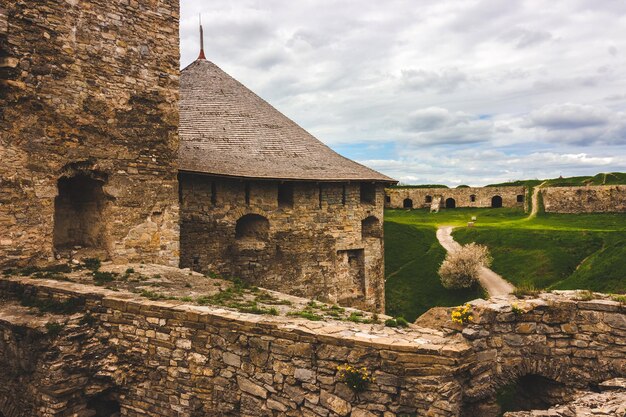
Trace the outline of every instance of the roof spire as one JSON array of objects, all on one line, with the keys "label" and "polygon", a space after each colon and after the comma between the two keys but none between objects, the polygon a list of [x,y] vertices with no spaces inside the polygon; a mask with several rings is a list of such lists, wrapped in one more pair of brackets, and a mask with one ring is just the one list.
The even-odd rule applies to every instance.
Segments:
[{"label": "roof spire", "polygon": [[204,51],[204,46],[203,31],[201,19],[201,14],[199,14],[199,21],[200,41],[200,51],[199,55],[197,59],[199,59],[206,60],[206,59]]}]

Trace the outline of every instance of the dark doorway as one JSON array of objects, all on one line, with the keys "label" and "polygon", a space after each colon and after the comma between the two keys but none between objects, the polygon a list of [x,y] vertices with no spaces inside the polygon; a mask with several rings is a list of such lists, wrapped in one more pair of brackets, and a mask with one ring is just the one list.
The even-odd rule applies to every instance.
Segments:
[{"label": "dark doorway", "polygon": [[517,195],[517,202],[519,203],[523,203],[524,201],[524,195]]},{"label": "dark doorway", "polygon": [[476,196],[472,194],[471,196],[470,194],[470,202],[475,202],[476,200]]},{"label": "dark doorway", "polygon": [[78,246],[88,248],[107,249],[107,217],[110,198],[106,196],[103,190],[104,181],[85,174],[79,174],[71,177],[63,177],[58,180],[58,195],[55,199],[54,226],[53,242],[55,249],[64,249]]},{"label": "dark doorway", "polygon": [[92,412],[94,417],[120,417],[121,408],[119,402],[118,395],[108,390],[89,399],[87,405],[87,409]]},{"label": "dark doorway", "polygon": [[408,199],[404,199],[403,203],[403,207],[408,209],[412,209],[413,207],[413,202],[412,200],[407,198]]},{"label": "dark doorway", "polygon": [[519,378],[512,383],[501,388],[496,394],[497,402],[501,409],[501,412],[516,411],[545,410],[556,404],[562,403],[567,401],[571,395],[571,391],[562,384],[553,380],[537,375],[527,375]]},{"label": "dark doorway", "polygon": [[501,208],[502,206],[502,197],[497,195],[495,196],[493,196],[491,200],[491,207],[494,208]]},{"label": "dark doorway", "polygon": [[449,198],[445,200],[445,208],[456,208],[456,202],[454,198]]}]

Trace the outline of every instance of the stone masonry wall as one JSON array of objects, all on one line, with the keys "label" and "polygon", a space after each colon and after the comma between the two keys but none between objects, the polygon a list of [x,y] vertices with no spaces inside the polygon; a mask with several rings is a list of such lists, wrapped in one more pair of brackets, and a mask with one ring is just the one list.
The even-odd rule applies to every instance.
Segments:
[{"label": "stone masonry wall", "polygon": [[[463,327],[451,323],[447,312],[437,330],[413,325],[403,331],[378,325],[334,321],[316,322],[282,316],[256,316],[213,307],[194,306],[180,301],[150,301],[135,294],[67,282],[17,277],[0,279],[0,367],[0,412],[6,417],[91,415],[88,411],[100,397],[114,398],[123,416],[315,416],[378,416],[407,415],[492,417],[500,414],[492,407],[496,391],[523,375],[539,375],[563,385],[563,393],[576,388],[591,388],[598,382],[626,375],[626,306],[599,294],[582,299],[576,291],[564,291],[524,300],[479,300],[472,302],[475,323]],[[336,378],[337,366],[345,364],[367,367],[377,379],[357,396]],[[63,315],[38,315],[19,304],[52,306],[60,301],[74,308]],[[45,322],[61,323],[54,334]]]},{"label": "stone masonry wall", "polygon": [[[476,322],[463,328],[452,324],[447,313],[440,331],[413,325],[405,330],[345,322],[310,322],[302,319],[244,314],[213,307],[194,306],[178,301],[150,301],[137,295],[67,282],[6,277],[0,280],[0,333],[0,362],[4,372],[0,376],[0,412],[6,417],[87,415],[98,397],[115,398],[123,416],[329,416],[390,417],[394,415],[462,416],[496,416],[498,412],[491,407],[496,390],[523,375],[541,375],[570,389],[589,388],[606,379],[626,376],[626,306],[597,293],[592,300],[581,299],[574,291],[540,295],[537,299],[477,301],[472,303]],[[337,365],[367,366],[377,379],[357,396],[336,378]],[[61,301],[73,300],[74,311],[64,316],[40,317],[27,312],[14,301],[26,299]],[[65,323],[57,334],[46,331],[42,319]]]},{"label": "stone masonry wall", "polygon": [[[0,280],[0,294],[6,298],[0,310],[0,363],[7,372],[0,373],[0,412],[7,417],[53,417],[87,415],[94,398],[110,392],[119,403],[122,417],[149,416],[360,416],[367,417],[412,414],[444,417],[458,414],[460,390],[454,376],[469,347],[459,338],[444,339],[437,331],[406,331],[383,328],[377,336],[360,333],[370,327],[353,323],[316,323],[301,319],[243,314],[217,308],[186,305],[175,301],[150,301],[137,295],[120,293],[101,288],[63,282],[19,279]],[[59,334],[50,336],[42,326],[7,313],[11,299],[26,297],[62,300],[75,299],[79,308],[76,314],[63,318],[67,323]],[[337,367],[346,363],[369,368],[377,380],[357,397],[345,384],[337,382]],[[21,366],[14,360],[16,353],[27,358],[33,372],[13,372]],[[12,407],[4,404],[26,404],[26,408]],[[21,335],[33,334],[28,340]]]},{"label": "stone masonry wall", "polygon": [[117,261],[132,260],[173,264],[178,264],[177,147],[179,58],[178,31],[179,3],[174,0],[143,1],[73,0],[28,1],[24,0],[0,0],[0,161],[0,265],[23,264],[53,257],[55,199],[59,193],[57,183],[60,178],[84,177],[92,179],[101,186],[105,197],[97,203],[102,223],[98,233],[99,249]]},{"label": "stone masonry wall", "polygon": [[541,188],[541,193],[545,212],[566,213],[618,212],[626,212],[626,186],[622,185],[615,185],[613,186],[595,186],[573,187],[551,187]]},{"label": "stone masonry wall", "polygon": [[[360,202],[360,183],[317,183],[293,182],[293,206],[278,207],[278,183],[269,181],[247,181],[230,180],[198,175],[181,174],[181,266],[204,272],[209,271],[240,278],[252,284],[295,295],[320,299],[372,311],[384,312],[383,185],[375,185],[374,200],[370,203]],[[269,223],[269,230],[266,236],[237,238],[236,233],[238,219],[251,214],[263,216]],[[362,233],[362,221],[368,218],[373,224]]]},{"label": "stone masonry wall", "polygon": [[464,390],[465,406],[470,415],[491,416],[484,408],[472,408],[476,404],[494,404],[498,390],[524,376],[531,375],[543,377],[559,385],[561,389],[541,393],[551,405],[562,404],[572,390],[593,387],[606,379],[626,376],[626,306],[605,296],[583,297],[577,291],[561,291],[550,294],[542,294],[539,298],[513,301],[509,300],[476,301],[472,303],[477,317],[476,323],[468,326],[462,332],[463,336],[471,342],[475,355],[472,362],[468,362],[469,379]]},{"label": "stone masonry wall", "polygon": [[[471,187],[469,188],[389,188],[385,189],[386,197],[385,207],[399,209],[406,208],[404,205],[405,199],[410,199],[412,204],[412,208],[430,208],[431,204],[430,200],[441,196],[441,201],[440,208],[448,208],[445,201],[450,198],[454,199],[455,207],[492,207],[492,198],[496,196],[501,197],[502,207],[517,207],[521,208],[525,207],[526,191],[526,187]],[[471,196],[475,196],[473,202]],[[521,197],[521,201],[517,200]]]}]

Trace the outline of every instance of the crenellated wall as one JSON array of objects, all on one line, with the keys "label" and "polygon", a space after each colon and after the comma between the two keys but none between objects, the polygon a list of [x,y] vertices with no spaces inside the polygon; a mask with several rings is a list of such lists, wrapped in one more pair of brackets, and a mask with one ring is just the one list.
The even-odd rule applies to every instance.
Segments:
[{"label": "crenellated wall", "polygon": [[[383,184],[368,184],[371,192],[366,202],[361,197],[361,182],[343,183],[283,182],[255,180],[241,180],[182,173],[180,177],[181,215],[181,266],[204,272],[209,271],[240,278],[252,284],[295,295],[324,300],[371,311],[384,312]],[[289,195],[281,201],[278,194],[280,186],[286,186]]]},{"label": "crenellated wall", "polygon": [[606,212],[626,212],[626,185],[615,185],[611,186],[594,186],[572,187],[551,187],[541,188],[541,195],[545,212],[564,213],[583,213]]},{"label": "crenellated wall", "polygon": [[[121,261],[138,260],[178,265],[178,230],[177,175],[179,70],[178,1],[120,1],[94,0],[4,1],[0,4],[0,117],[0,264],[11,265],[52,259],[55,254],[65,255],[79,246],[97,249],[104,256]],[[77,179],[63,189],[63,179]],[[100,219],[98,227],[82,225],[92,223],[94,219]],[[77,196],[64,189],[81,190]]]},{"label": "crenellated wall", "polygon": [[[463,327],[449,322],[449,310],[425,327],[414,325],[404,330],[369,324],[334,321],[312,322],[302,319],[244,314],[219,308],[195,306],[178,301],[151,301],[133,294],[66,282],[5,277],[0,282],[0,295],[4,300],[0,308],[0,365],[6,371],[0,374],[0,410],[6,417],[67,416],[93,409],[95,403],[118,407],[123,416],[206,416],[229,415],[271,416],[384,416],[409,414],[436,416],[495,416],[500,411],[493,408],[494,394],[504,385],[526,375],[545,377],[561,388],[549,392],[562,398],[572,389],[587,387],[613,377],[626,377],[626,307],[600,294],[582,297],[576,292],[543,294],[537,299],[473,301],[474,323]],[[370,369],[376,379],[358,396],[337,379],[337,366],[347,364]],[[64,301],[74,309],[63,315],[31,315],[17,301],[36,306],[32,299]],[[44,322],[64,322],[57,334],[45,329]]]},{"label": "crenellated wall", "polygon": [[478,187],[456,188],[406,188],[398,187],[385,189],[386,197],[385,207],[398,209],[409,208],[431,208],[433,201],[438,204],[438,208],[473,207],[525,207],[526,187]]}]

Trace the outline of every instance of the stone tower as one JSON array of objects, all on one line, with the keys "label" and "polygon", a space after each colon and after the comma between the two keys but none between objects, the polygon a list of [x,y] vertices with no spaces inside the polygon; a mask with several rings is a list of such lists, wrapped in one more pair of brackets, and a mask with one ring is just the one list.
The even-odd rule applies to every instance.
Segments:
[{"label": "stone tower", "polygon": [[0,0],[0,265],[16,265],[48,260],[76,251],[116,261],[143,261],[177,265],[179,253],[177,170],[179,65],[178,0],[113,1],[105,0],[68,0],[24,1]]},{"label": "stone tower", "polygon": [[300,296],[310,297],[373,311],[384,311],[384,264],[383,223],[384,187],[396,181],[336,153],[254,93],[201,55],[199,59],[181,71],[180,134],[181,266],[205,272],[210,271],[239,278],[251,284]]}]

